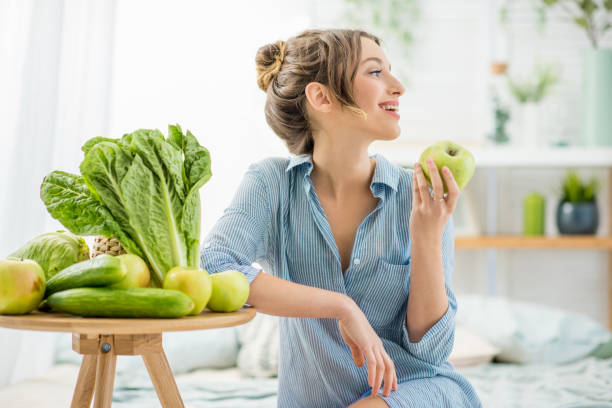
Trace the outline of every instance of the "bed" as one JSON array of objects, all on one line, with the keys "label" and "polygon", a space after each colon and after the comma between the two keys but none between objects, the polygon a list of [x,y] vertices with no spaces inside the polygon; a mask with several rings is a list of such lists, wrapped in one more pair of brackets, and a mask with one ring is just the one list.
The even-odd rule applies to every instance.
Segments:
[{"label": "bed", "polygon": [[[450,360],[459,372],[466,376],[475,387],[485,407],[612,407],[612,337],[609,331],[584,316],[536,305],[478,296],[458,298],[461,306],[456,317],[457,326],[454,350]],[[278,352],[277,318],[260,314],[252,321],[240,327],[185,333],[168,333],[164,338],[164,346],[186,407],[230,408],[276,407]],[[70,336],[61,334],[57,339],[55,363],[44,375],[25,379],[0,389],[0,407],[66,407],[70,402],[78,372],[80,356],[70,349]],[[123,408],[152,408],[160,405],[143,363],[138,357],[121,356],[118,360],[112,407]],[[203,350],[195,358],[195,349]]]}]

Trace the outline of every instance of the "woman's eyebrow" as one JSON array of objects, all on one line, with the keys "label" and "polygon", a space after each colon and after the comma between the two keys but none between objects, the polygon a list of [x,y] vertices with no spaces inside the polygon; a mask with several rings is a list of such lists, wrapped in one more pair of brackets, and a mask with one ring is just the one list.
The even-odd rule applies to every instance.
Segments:
[{"label": "woman's eyebrow", "polygon": [[[383,62],[380,58],[376,57],[370,57],[362,61],[362,64],[370,60],[374,60],[378,62],[379,62],[382,66]],[[391,66],[389,63],[389,71],[391,71]]]}]

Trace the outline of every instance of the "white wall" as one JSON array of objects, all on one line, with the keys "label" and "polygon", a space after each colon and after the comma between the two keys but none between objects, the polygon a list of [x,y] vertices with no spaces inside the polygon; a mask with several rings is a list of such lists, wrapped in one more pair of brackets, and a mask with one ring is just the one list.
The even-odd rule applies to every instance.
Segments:
[{"label": "white wall", "polygon": [[[485,144],[488,104],[486,88],[489,77],[489,64],[493,56],[507,59],[510,75],[521,77],[533,72],[535,62],[562,64],[561,81],[541,104],[538,123],[542,145],[561,138],[572,144],[581,144],[581,125],[582,53],[590,46],[585,34],[556,9],[548,10],[548,23],[539,32],[534,0],[469,0],[465,1],[437,0],[419,2],[421,16],[414,28],[415,39],[410,61],[402,60],[402,51],[379,28],[367,27],[375,34],[380,35],[387,44],[385,50],[394,70],[400,63],[409,76],[409,85],[401,100],[400,138],[411,143],[426,143],[441,139],[450,139],[460,143]],[[608,252],[593,250],[498,250],[496,256],[497,272],[496,293],[510,298],[535,302],[585,313],[607,327],[608,323]],[[522,228],[522,199],[531,191],[539,191],[547,197],[547,233],[557,233],[554,221],[558,187],[566,169],[498,169],[498,233],[519,234]],[[457,294],[472,293],[487,294],[487,250],[457,250],[453,286]],[[487,187],[485,170],[478,170],[467,188],[471,194],[483,229],[486,224]],[[582,169],[579,173],[587,178],[594,174],[606,185],[600,195],[600,234],[609,234],[608,172],[600,169]],[[341,20],[341,15],[346,6],[343,0],[321,1],[316,14],[317,25],[334,25]],[[496,38],[493,46],[491,15],[494,3],[508,6],[508,24],[498,28],[497,34],[506,32],[506,37]],[[519,131],[517,105],[515,101],[510,105],[515,119],[509,126],[510,132]],[[612,36],[609,32],[600,46],[612,48]]]},{"label": "white wall", "polygon": [[[584,313],[606,327],[608,326],[608,251],[599,250],[547,249],[501,249],[496,251],[496,275],[495,290],[498,295]],[[565,169],[559,168],[505,168],[497,170],[498,189],[497,210],[498,234],[522,234],[523,222],[523,199],[529,193],[535,191],[545,196],[547,217],[545,223],[546,235],[559,235],[554,218],[559,196],[558,192],[561,180],[565,174]],[[484,294],[488,293],[488,281],[487,250],[457,249],[455,274],[453,278],[453,287],[457,294],[475,293]],[[597,177],[604,184],[598,199],[600,221],[597,235],[610,236],[609,208],[610,184],[608,170],[599,168],[582,168],[577,170],[579,175],[584,178]],[[477,169],[473,178],[462,194],[469,194],[475,207],[479,226],[485,230],[487,214],[487,178],[486,169]]]},{"label": "white wall", "polygon": [[[157,128],[166,134],[168,124],[180,123],[184,130],[189,129],[211,153],[212,179],[201,189],[202,213],[202,238],[229,203],[249,164],[268,156],[286,156],[288,152],[284,144],[267,126],[263,112],[265,93],[256,86],[255,56],[259,47],[296,34],[310,26],[309,2],[272,0],[265,2],[203,2],[199,1],[159,2],[124,0],[117,4],[116,42],[114,59],[111,120],[109,137],[117,137],[142,127]],[[142,8],[146,8],[146,18],[136,18],[142,14]]]}]

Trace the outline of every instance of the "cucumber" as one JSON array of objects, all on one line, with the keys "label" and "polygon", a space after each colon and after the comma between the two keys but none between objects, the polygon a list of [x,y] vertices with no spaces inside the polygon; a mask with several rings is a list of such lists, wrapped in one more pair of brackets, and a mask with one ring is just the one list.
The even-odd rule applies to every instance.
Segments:
[{"label": "cucumber", "polygon": [[127,269],[120,259],[110,255],[104,254],[91,259],[76,263],[62,270],[47,281],[45,295],[47,297],[57,292],[73,288],[109,286],[122,280],[126,275]]},{"label": "cucumber", "polygon": [[117,317],[140,318],[176,318],[184,316],[192,311],[194,304],[189,296],[177,290],[153,288],[113,288],[103,287],[101,288],[79,288],[66,290],[53,294],[47,298],[47,303],[53,310],[86,317]]}]

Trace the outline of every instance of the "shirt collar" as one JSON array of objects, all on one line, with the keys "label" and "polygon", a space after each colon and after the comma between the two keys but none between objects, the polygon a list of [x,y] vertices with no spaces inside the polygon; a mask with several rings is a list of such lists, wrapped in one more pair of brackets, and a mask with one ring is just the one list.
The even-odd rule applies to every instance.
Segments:
[{"label": "shirt collar", "polygon": [[[372,179],[371,186],[375,184],[383,184],[391,188],[396,192],[398,186],[400,171],[402,171],[391,163],[383,156],[378,153],[369,156],[376,161],[376,165],[375,172]],[[285,171],[288,172],[295,168],[306,166],[308,167],[304,176],[310,175],[313,167],[312,158],[312,154],[303,154],[301,155],[291,156],[289,163]]]}]

